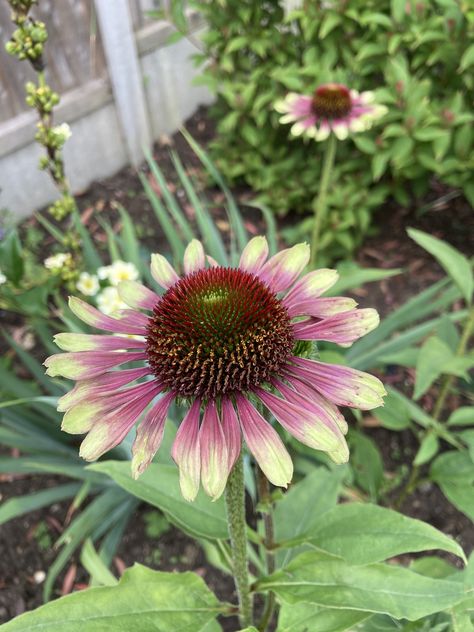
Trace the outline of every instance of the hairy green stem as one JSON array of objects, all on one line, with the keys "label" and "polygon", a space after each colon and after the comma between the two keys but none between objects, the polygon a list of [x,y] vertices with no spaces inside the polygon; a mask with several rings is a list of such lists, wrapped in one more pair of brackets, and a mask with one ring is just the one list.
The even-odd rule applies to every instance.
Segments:
[{"label": "hairy green stem", "polygon": [[[432,416],[438,422],[444,408],[446,400],[450,392],[456,377],[452,375],[444,375],[439,393],[433,409]],[[474,331],[474,304],[470,309],[468,316],[465,322],[456,352],[456,357],[460,357],[465,354],[470,338]],[[399,509],[407,496],[415,490],[419,483],[420,471],[420,467],[415,465],[412,469],[410,476],[407,482],[394,504],[395,509]]]},{"label": "hairy green stem", "polygon": [[245,492],[243,468],[242,453],[235,464],[227,482],[225,499],[226,499],[227,518],[230,536],[234,577],[239,601],[239,616],[242,627],[246,627],[252,624],[252,598],[250,593],[248,567],[246,526],[245,513]]},{"label": "hairy green stem", "polygon": [[315,267],[317,261],[321,229],[324,218],[326,214],[327,204],[327,193],[330,183],[335,158],[337,138],[332,132],[328,138],[318,193],[314,203],[314,219],[311,244],[311,267]]},{"label": "hairy green stem", "polygon": [[[264,544],[266,551],[266,570],[268,575],[272,574],[276,569],[274,547],[275,542],[274,537],[273,510],[269,484],[268,480],[262,471],[258,468],[257,476],[258,482],[259,501],[263,509],[263,518],[265,535],[264,540]],[[262,616],[258,626],[259,632],[265,632],[272,618],[275,608],[275,595],[271,590],[267,595]]]}]

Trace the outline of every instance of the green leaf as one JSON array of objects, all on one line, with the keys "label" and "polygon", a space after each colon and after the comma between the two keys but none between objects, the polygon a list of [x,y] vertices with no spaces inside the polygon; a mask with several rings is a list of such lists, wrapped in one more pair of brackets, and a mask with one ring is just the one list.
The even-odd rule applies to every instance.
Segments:
[{"label": "green leaf", "polygon": [[439,440],[436,434],[429,432],[423,439],[418,450],[414,460],[413,465],[420,466],[430,461],[437,453],[439,449]]},{"label": "green leaf", "polygon": [[464,588],[459,582],[431,579],[394,565],[384,564],[374,564],[366,566],[353,566],[341,559],[322,552],[310,552],[298,556],[284,569],[258,582],[257,589],[261,591],[273,591],[282,599],[291,604],[306,602],[332,608],[340,608],[387,614],[398,619],[404,618],[413,621],[455,605],[463,598]]},{"label": "green leaf", "polygon": [[169,517],[170,521],[186,532],[194,536],[215,539],[228,539],[228,533],[223,498],[215,502],[201,492],[193,503],[184,500],[180,492],[178,469],[173,465],[151,464],[146,471],[137,481],[131,477],[130,462],[108,461],[94,464],[86,469],[106,474],[112,478],[116,483],[128,492],[162,510]]},{"label": "green leaf", "polygon": [[143,267],[140,255],[140,245],[135,230],[132,219],[124,207],[118,204],[117,208],[119,212],[122,224],[121,231],[121,235],[123,246],[123,250],[126,254],[127,260],[133,263],[140,272]]},{"label": "green leaf", "polygon": [[402,430],[410,426],[411,421],[408,409],[404,402],[391,393],[388,393],[384,400],[384,406],[376,409],[372,411],[373,415],[381,422],[383,426],[389,429],[397,431]]},{"label": "green leaf", "polygon": [[441,489],[450,502],[471,519],[474,521],[474,464],[468,454],[458,451],[451,451],[438,456],[432,464],[430,471],[430,478],[440,485]]},{"label": "green leaf", "polygon": [[469,67],[474,64],[474,44],[471,44],[464,52],[461,58],[458,72],[463,72]]},{"label": "green leaf", "polygon": [[[274,513],[275,533],[275,538],[278,543],[298,538],[311,531],[324,513],[331,509],[336,505],[343,477],[347,470],[343,467],[336,468],[331,471],[323,467],[319,467],[300,482],[292,486],[289,490],[276,505]],[[288,549],[277,553],[278,560],[281,565],[285,565],[296,553]]]},{"label": "green leaf", "polygon": [[436,258],[436,259],[457,285],[461,291],[467,302],[471,302],[474,286],[474,278],[471,265],[467,258],[456,249],[443,241],[416,229],[409,228],[407,231],[410,237],[423,248]]},{"label": "green leaf", "polygon": [[20,241],[16,230],[12,230],[0,241],[0,269],[2,272],[13,285],[18,286],[24,274],[24,265]]},{"label": "green leaf", "polygon": [[31,612],[26,613],[3,625],[4,632],[64,632],[103,632],[108,629],[117,632],[136,630],[143,632],[168,632],[173,629],[182,632],[202,632],[205,626],[221,612],[223,608],[201,578],[191,572],[183,573],[166,573],[152,570],[136,563],[132,568],[126,570],[118,585],[93,588],[75,593],[49,603]]},{"label": "green leaf", "polygon": [[437,378],[443,374],[448,374],[460,377],[467,377],[467,372],[474,364],[474,359],[466,357],[457,357],[451,349],[441,340],[435,336],[431,336],[422,346],[418,356],[418,360],[416,368],[416,376],[414,396],[415,400],[419,399],[430,387]]},{"label": "green leaf", "polygon": [[118,584],[118,580],[116,578],[107,567],[95,549],[91,539],[89,537],[83,545],[80,558],[82,564],[87,571],[89,573],[94,584],[113,586]]},{"label": "green leaf", "polygon": [[368,618],[371,614],[352,610],[322,608],[314,604],[306,603],[301,603],[291,604],[283,603],[281,607],[278,623],[278,632],[343,632],[358,629],[357,624]]},{"label": "green leaf", "polygon": [[405,553],[438,549],[450,552],[465,560],[463,551],[459,544],[430,525],[419,520],[413,519],[391,510],[375,505],[355,502],[339,505],[322,516],[308,535],[308,540],[318,548],[343,558],[352,564],[363,565],[381,561]]},{"label": "green leaf", "polygon": [[474,406],[464,406],[466,407],[461,407],[456,410],[452,412],[447,422],[447,426],[469,426],[474,425]]},{"label": "green leaf", "polygon": [[16,517],[62,500],[73,497],[76,493],[80,486],[78,483],[70,483],[39,491],[30,494],[12,498],[3,501],[0,507],[0,525]]},{"label": "green leaf", "polygon": [[369,494],[372,499],[377,499],[379,489],[383,481],[383,463],[378,449],[373,440],[357,432],[351,432],[349,436],[349,443],[351,450],[351,463],[353,467],[356,481],[361,488]]},{"label": "green leaf", "polygon": [[327,11],[325,16],[322,22],[320,27],[319,36],[321,40],[328,36],[331,31],[338,26],[342,20],[342,16],[338,13],[329,11]]}]

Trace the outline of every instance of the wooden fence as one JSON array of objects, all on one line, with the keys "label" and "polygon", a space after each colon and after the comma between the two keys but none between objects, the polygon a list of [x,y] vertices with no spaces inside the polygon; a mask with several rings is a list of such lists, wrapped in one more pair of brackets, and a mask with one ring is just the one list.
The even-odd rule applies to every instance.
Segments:
[{"label": "wooden fence", "polygon": [[[168,46],[167,41],[174,29],[169,23],[151,16],[148,12],[161,8],[166,0],[39,0],[35,14],[46,23],[49,36],[45,49],[47,82],[62,96],[55,118],[58,122],[67,121],[72,127],[73,135],[66,147],[68,173],[74,189],[81,190],[94,179],[109,175],[128,162],[138,166],[143,158],[143,150],[162,134],[174,131],[199,103],[211,101],[207,90],[191,86],[195,71],[191,58],[194,48],[187,40]],[[5,53],[4,46],[13,31],[8,3],[0,0],[0,208],[5,207],[22,217],[54,199],[55,193],[44,173],[37,173],[36,166],[38,151],[34,144],[36,115],[25,103],[24,83],[36,77],[27,62],[21,62]],[[197,29],[202,28],[196,15],[189,14],[190,24]]]}]

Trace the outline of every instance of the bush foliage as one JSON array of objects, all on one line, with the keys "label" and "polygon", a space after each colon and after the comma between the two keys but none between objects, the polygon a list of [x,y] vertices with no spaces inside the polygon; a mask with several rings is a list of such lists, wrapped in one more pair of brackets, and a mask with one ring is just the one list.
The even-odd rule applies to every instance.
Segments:
[{"label": "bush foliage", "polygon": [[197,58],[206,63],[203,78],[218,96],[214,112],[217,120],[218,137],[212,146],[218,165],[225,176],[233,180],[242,178],[274,209],[280,212],[308,211],[317,190],[321,166],[322,146],[316,142],[290,139],[289,126],[280,126],[274,102],[290,91],[311,92],[318,84],[330,81],[343,82],[358,90],[376,90],[377,100],[389,106],[389,114],[372,132],[356,135],[338,146],[336,183],[330,195],[327,231],[323,245],[336,256],[354,249],[370,226],[371,211],[391,194],[404,206],[427,191],[432,176],[452,187],[460,187],[470,201],[474,201],[474,185],[468,176],[473,166],[472,114],[470,107],[474,97],[474,12],[467,3],[456,0],[411,1],[401,0],[345,0],[302,2],[300,8],[285,14],[283,3],[222,0],[217,11],[216,2],[195,3],[209,27],[204,37],[205,53]]}]

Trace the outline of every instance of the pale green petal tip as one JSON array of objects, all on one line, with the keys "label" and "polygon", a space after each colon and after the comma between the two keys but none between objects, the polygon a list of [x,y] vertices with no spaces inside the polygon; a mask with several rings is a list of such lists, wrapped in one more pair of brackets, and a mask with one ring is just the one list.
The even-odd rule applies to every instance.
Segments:
[{"label": "pale green petal tip", "polygon": [[189,476],[182,475],[180,471],[180,485],[181,493],[184,499],[188,502],[193,502],[197,496],[199,488],[199,484],[196,486]]},{"label": "pale green petal tip", "polygon": [[288,267],[295,269],[302,269],[306,266],[309,261],[310,257],[310,246],[305,242],[293,246],[288,253]]},{"label": "pale green petal tip", "polygon": [[71,379],[75,379],[80,372],[80,367],[76,361],[72,357],[65,354],[57,354],[47,358],[43,364],[43,365],[47,367],[46,374],[51,377],[60,376]]}]

